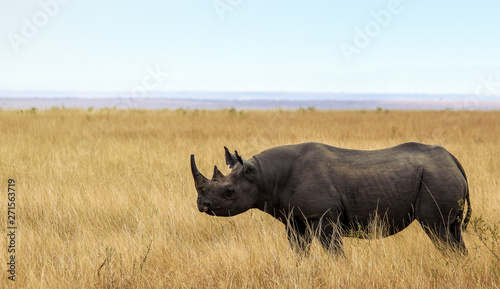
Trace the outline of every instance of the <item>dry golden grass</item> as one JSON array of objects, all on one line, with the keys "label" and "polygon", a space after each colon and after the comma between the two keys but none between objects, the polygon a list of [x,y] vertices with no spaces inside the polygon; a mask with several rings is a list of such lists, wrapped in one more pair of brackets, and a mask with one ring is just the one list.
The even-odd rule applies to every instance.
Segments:
[{"label": "dry golden grass", "polygon": [[[500,221],[500,112],[468,112],[330,111],[201,111],[81,110],[53,109],[45,111],[0,111],[0,160],[3,191],[0,206],[2,233],[5,243],[7,215],[7,179],[16,179],[18,223],[16,283],[7,280],[6,263],[8,256],[6,246],[3,252],[0,287],[39,288],[337,288],[498,288],[500,284],[500,261],[490,251],[499,254],[498,242],[490,232],[475,233],[471,224],[464,238],[470,255],[464,258],[444,255],[437,251],[417,223],[398,234],[384,239],[370,240],[345,239],[346,259],[337,260],[323,251],[315,240],[309,257],[299,257],[289,247],[283,224],[256,209],[231,218],[216,218],[197,212],[196,195],[189,167],[189,154],[196,153],[199,170],[210,176],[215,163],[226,173],[223,146],[236,149],[246,158],[273,146],[310,141],[318,141],[345,148],[378,149],[409,141],[443,145],[460,160],[468,174],[474,218],[483,218],[485,226],[492,227]],[[483,243],[479,237],[489,237]]]}]

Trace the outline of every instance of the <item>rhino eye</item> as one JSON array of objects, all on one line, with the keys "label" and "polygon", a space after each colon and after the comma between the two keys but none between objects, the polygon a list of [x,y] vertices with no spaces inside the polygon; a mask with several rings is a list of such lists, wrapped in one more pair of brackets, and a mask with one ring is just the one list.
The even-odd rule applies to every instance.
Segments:
[{"label": "rhino eye", "polygon": [[224,194],[224,197],[229,198],[229,199],[234,198],[235,192],[234,190],[230,189],[228,190],[226,190]]}]

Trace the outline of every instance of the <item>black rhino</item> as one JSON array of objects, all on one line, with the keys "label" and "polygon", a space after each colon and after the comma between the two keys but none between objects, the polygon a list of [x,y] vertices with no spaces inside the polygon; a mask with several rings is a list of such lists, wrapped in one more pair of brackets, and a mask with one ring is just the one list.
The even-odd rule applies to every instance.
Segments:
[{"label": "black rhino", "polygon": [[[342,253],[342,237],[368,228],[375,216],[379,216],[384,222],[388,235],[397,233],[416,220],[436,244],[444,244],[462,253],[467,253],[462,236],[462,228],[466,227],[471,215],[468,185],[464,170],[456,158],[441,146],[416,143],[406,143],[389,148],[369,151],[344,149],[319,143],[305,143],[275,147],[264,151],[247,160],[225,148],[226,163],[233,170],[225,177],[215,165],[212,179],[207,179],[198,171],[193,154],[191,157],[191,167],[198,195],[197,204],[199,211],[216,216],[233,216],[255,208],[272,215],[286,225],[289,241],[294,249],[307,252],[313,237],[317,237],[324,248],[337,253]],[[468,205],[467,214],[463,220],[465,201]]]}]

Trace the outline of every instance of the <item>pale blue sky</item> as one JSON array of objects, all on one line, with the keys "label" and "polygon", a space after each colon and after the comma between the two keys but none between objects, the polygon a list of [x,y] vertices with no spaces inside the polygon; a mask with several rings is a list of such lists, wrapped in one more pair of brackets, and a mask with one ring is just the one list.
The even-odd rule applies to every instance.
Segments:
[{"label": "pale blue sky", "polygon": [[[500,1],[427,1],[423,0],[379,1],[228,0],[128,1],[63,0],[20,1],[0,0],[0,90],[13,90],[131,91],[146,79],[148,91],[276,91],[374,93],[448,93],[471,94],[486,79],[491,79],[488,93],[500,95]],[[217,12],[215,6],[222,8],[232,4],[231,10]],[[160,70],[156,79],[149,76],[152,70]],[[48,3],[44,9],[40,3]]]}]

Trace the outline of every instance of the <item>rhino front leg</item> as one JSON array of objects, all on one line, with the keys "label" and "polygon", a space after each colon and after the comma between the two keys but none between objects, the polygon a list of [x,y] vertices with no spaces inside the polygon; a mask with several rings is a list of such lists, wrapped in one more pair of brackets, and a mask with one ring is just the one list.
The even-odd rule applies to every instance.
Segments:
[{"label": "rhino front leg", "polygon": [[317,236],[321,244],[325,250],[334,254],[335,255],[339,255],[344,256],[342,236],[340,227],[337,223],[323,219],[319,221],[318,227],[318,231]]},{"label": "rhino front leg", "polygon": [[308,254],[311,242],[312,242],[312,228],[310,224],[307,220],[292,218],[294,219],[289,219],[286,225],[287,235],[290,244],[293,250],[301,254]]}]

